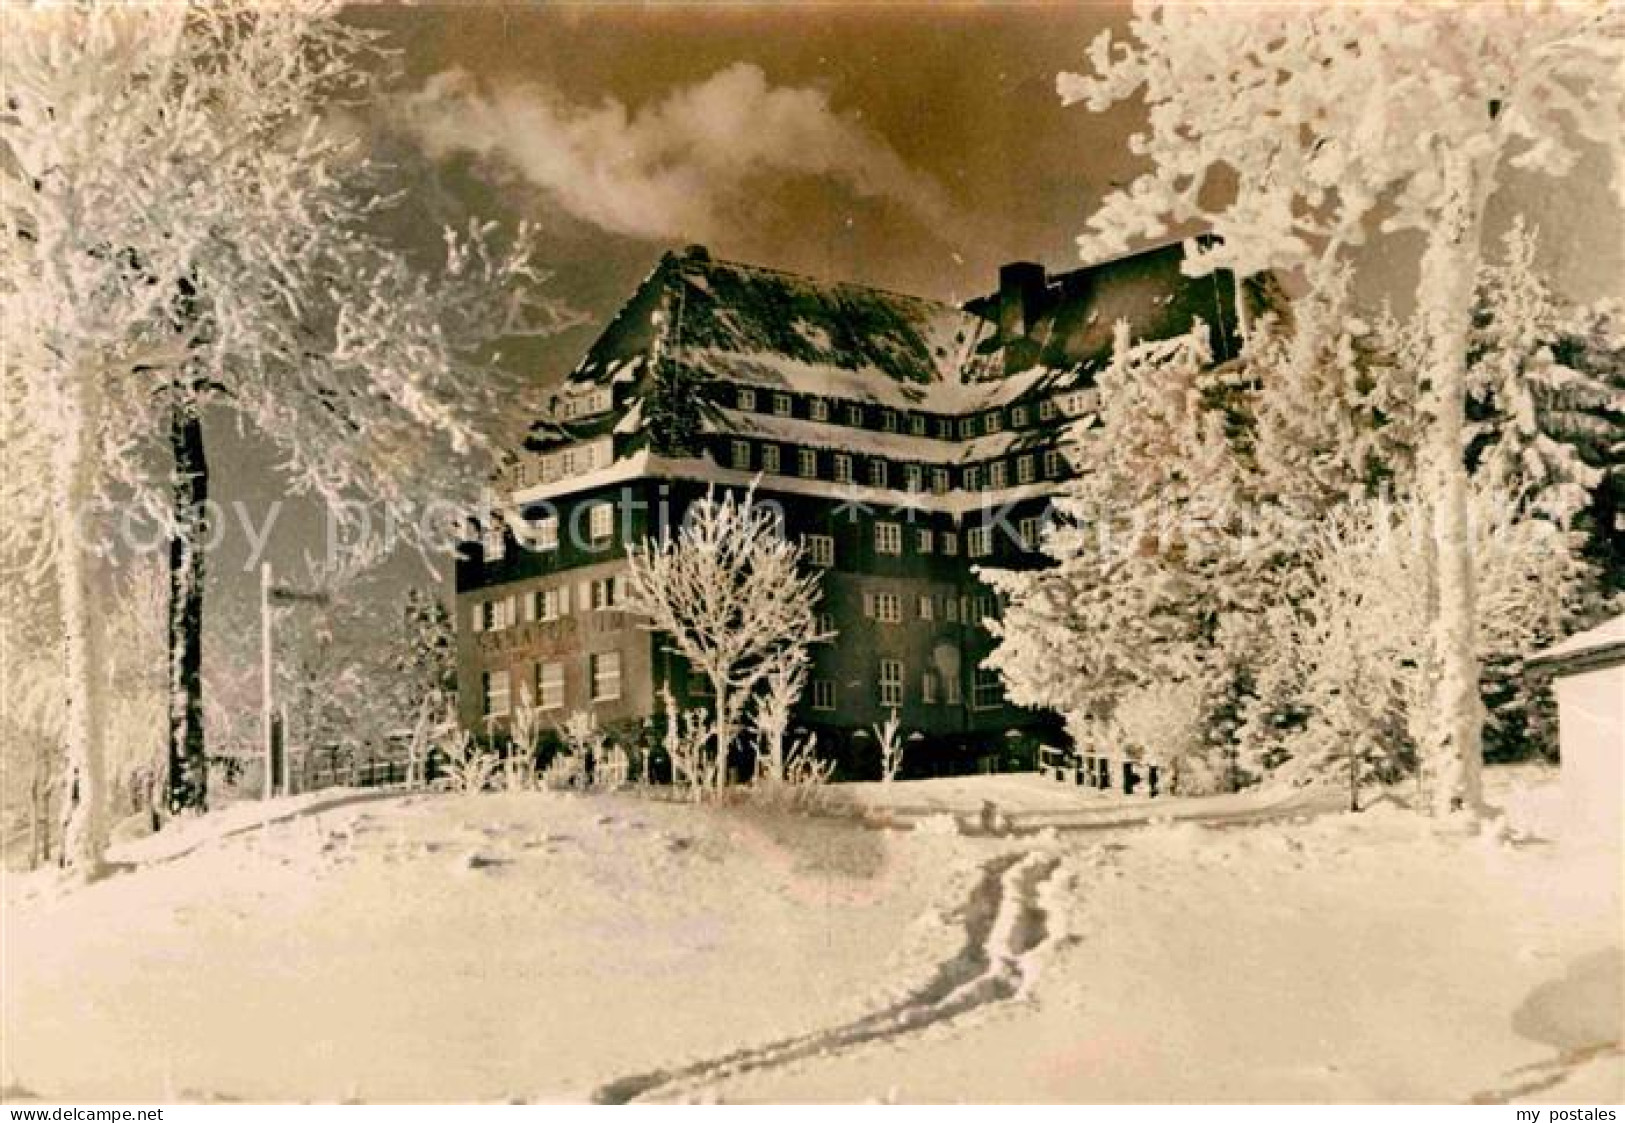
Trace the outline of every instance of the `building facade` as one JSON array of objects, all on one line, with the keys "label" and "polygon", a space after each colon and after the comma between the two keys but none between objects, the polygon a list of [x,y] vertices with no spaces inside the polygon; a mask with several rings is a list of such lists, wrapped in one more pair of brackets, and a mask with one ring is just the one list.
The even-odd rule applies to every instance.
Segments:
[{"label": "building facade", "polygon": [[909,739],[909,771],[931,774],[1031,765],[1036,744],[1061,738],[1053,715],[1008,705],[996,673],[980,666],[994,644],[985,624],[1000,608],[974,570],[1041,564],[1036,548],[1052,494],[1075,469],[1061,447],[1069,426],[1089,423],[1095,373],[1106,364],[1119,320],[1139,339],[1170,337],[1206,322],[1217,359],[1234,354],[1235,287],[1227,275],[1185,279],[1177,244],[1055,277],[1027,262],[1003,267],[997,292],[959,306],[713,259],[702,247],[664,257],[560,386],[497,486],[504,506],[458,556],[456,587],[460,718],[472,729],[500,733],[522,691],[557,721],[582,708],[629,742],[657,742],[661,686],[668,683],[681,706],[705,705],[707,684],[623,608],[627,546],[679,525],[688,506],[712,488],[756,488],[757,501],[773,503],[821,577],[823,624],[835,637],[817,648],[795,726],[815,733],[845,779],[873,775],[879,756],[869,728],[896,710]]}]

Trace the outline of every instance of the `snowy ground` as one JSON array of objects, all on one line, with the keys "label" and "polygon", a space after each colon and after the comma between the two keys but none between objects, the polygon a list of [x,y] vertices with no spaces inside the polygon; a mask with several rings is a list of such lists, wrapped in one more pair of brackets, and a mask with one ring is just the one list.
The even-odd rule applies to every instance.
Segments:
[{"label": "snowy ground", "polygon": [[[1621,927],[1619,854],[1450,836],[1390,804],[1358,816],[1322,813],[1311,795],[1127,803],[1069,791],[1037,777],[986,777],[851,789],[851,794],[902,830],[609,796],[525,795],[312,800],[257,828],[253,810],[125,847],[121,857],[140,866],[91,888],[64,893],[48,876],[10,879],[4,920],[3,1077],[9,1099],[327,1099],[1261,1100],[1621,1099]],[[1548,785],[1513,797],[1524,830],[1550,833]],[[990,800],[1002,834],[979,833]]]}]

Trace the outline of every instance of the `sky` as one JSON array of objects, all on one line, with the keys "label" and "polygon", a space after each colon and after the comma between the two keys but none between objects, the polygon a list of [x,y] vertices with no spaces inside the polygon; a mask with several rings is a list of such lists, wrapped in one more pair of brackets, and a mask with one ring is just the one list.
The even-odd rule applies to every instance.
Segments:
[{"label": "sky", "polygon": [[[1102,114],[1059,104],[1056,72],[1083,68],[1085,47],[1100,30],[1126,23],[1125,4],[744,4],[680,5],[491,3],[354,8],[346,18],[378,30],[397,55],[399,74],[386,101],[346,119],[404,197],[392,222],[401,239],[431,247],[444,224],[462,225],[469,216],[538,223],[550,292],[584,314],[581,326],[510,357],[546,383],[568,370],[664,250],[700,241],[722,257],[956,301],[990,290],[1003,261],[1036,260],[1057,271],[1078,266],[1074,241],[1103,193],[1136,171],[1125,144],[1141,117],[1132,103]],[[1521,208],[1535,215],[1554,284],[1576,298],[1621,291],[1625,249],[1600,156],[1563,183],[1514,180],[1495,202],[1491,222],[1499,227]],[[263,505],[283,496],[262,446],[221,430],[216,494]],[[1407,306],[1415,278],[1416,241],[1385,239],[1362,262],[1360,291]],[[312,508],[290,501],[272,539],[272,558],[284,569],[320,543],[321,523]],[[253,587],[242,570],[245,535],[229,535],[215,568],[229,596]],[[403,557],[385,569],[385,583],[431,583],[419,560]]]}]

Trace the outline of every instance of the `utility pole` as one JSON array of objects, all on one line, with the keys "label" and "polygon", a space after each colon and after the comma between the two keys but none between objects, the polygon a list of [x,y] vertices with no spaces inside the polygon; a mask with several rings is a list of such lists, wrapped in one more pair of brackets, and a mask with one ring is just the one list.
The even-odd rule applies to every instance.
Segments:
[{"label": "utility pole", "polygon": [[272,654],[272,615],[271,604],[272,570],[268,560],[261,567],[262,659],[262,721],[264,761],[264,779],[263,798],[269,800],[275,793],[274,744],[274,713]]}]

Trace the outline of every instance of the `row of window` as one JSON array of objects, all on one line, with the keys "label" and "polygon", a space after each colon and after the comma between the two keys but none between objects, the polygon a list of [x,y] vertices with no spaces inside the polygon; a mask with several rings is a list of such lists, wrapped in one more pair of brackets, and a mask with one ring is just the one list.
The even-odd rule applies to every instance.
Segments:
[{"label": "row of window", "polygon": [[[992,593],[967,596],[920,594],[915,597],[915,618],[923,622],[930,622],[940,619],[950,623],[975,623],[997,616],[999,603]],[[887,592],[864,592],[864,617],[883,623],[902,623],[904,615],[903,608],[905,599],[902,594]],[[821,627],[821,631],[832,631]]]},{"label": "row of window", "polygon": [[[959,555],[959,533],[949,530],[934,530],[930,528],[913,528],[914,554],[923,556],[935,553],[950,557]],[[898,523],[878,520],[874,525],[874,546],[877,556],[903,556],[905,543],[904,528]],[[831,535],[808,534],[802,536],[801,541],[807,559],[812,565],[822,568],[833,568],[836,563],[835,539]],[[966,554],[972,558],[985,558],[993,553],[993,526],[984,525],[967,528],[965,535]],[[1041,542],[1044,520],[1040,515],[1019,519],[1016,525],[1017,545],[1024,550],[1036,550]]]},{"label": "row of window", "polygon": [[613,459],[612,437],[604,437],[594,441],[569,445],[554,452],[537,455],[522,452],[513,470],[514,487],[518,488],[564,480],[609,466]]},{"label": "row of window", "polygon": [[[917,413],[904,413],[891,408],[879,407],[878,415],[879,429],[889,433],[907,432],[916,437],[934,436],[942,440],[966,439],[982,434],[991,434],[1004,429],[1005,415],[1002,409],[958,418],[931,417]],[[765,409],[780,417],[795,416],[791,394],[779,391],[769,393],[752,387],[735,387],[735,404],[740,410],[753,412]],[[1035,413],[1040,422],[1052,422],[1067,406],[1077,406],[1077,392],[1063,396],[1061,402],[1048,398],[1034,407],[1024,404],[1011,407],[1009,413],[1010,426],[1020,429],[1030,424]],[[870,420],[868,408],[860,402],[840,402],[841,421],[852,427],[866,427]],[[807,400],[807,418],[816,422],[829,422],[832,418],[832,402],[817,397]]]},{"label": "row of window", "polygon": [[[920,674],[918,702],[927,705],[960,705],[963,700],[961,682],[957,676],[942,674],[934,668],[926,668]],[[900,660],[882,659],[876,682],[876,699],[883,708],[900,707],[906,702],[906,684],[904,663]],[[997,672],[990,669],[977,668],[973,676],[971,705],[973,709],[992,709],[1004,704],[1003,687]],[[810,682],[811,708],[817,711],[835,711],[839,703],[836,680],[815,679]]]},{"label": "row of window", "polygon": [[489,600],[475,602],[472,607],[471,628],[474,633],[500,631],[525,623],[552,621],[571,614],[573,599],[576,612],[617,610],[625,603],[624,575],[609,577],[579,582],[573,595],[570,584],[534,590]]},{"label": "row of window", "polygon": [[[900,485],[903,490],[922,493],[928,485],[933,494],[945,494],[953,484],[949,468],[939,467],[927,469],[917,464],[905,464],[899,477],[889,461],[870,457],[864,482],[873,487],[886,488]],[[1015,485],[1027,485],[1038,479],[1039,462],[1035,453],[1017,456],[1013,461],[1003,460],[960,468],[960,482],[965,490],[1001,489],[1012,485],[1012,474]],[[742,471],[759,471],[771,475],[786,474],[780,444],[733,437],[728,448],[729,467]],[[852,454],[841,452],[823,453],[811,448],[796,448],[796,476],[812,479],[822,478],[821,469],[828,464],[829,476],[835,483],[851,484],[857,482]],[[1061,451],[1052,448],[1042,454],[1043,479],[1058,479],[1065,469]]]},{"label": "row of window", "polygon": [[[593,503],[587,510],[588,546],[594,550],[603,550],[613,543],[614,532],[614,504],[609,502]],[[560,519],[556,516],[545,516],[525,521],[527,544],[531,550],[549,551],[558,549],[560,540]],[[488,563],[501,560],[506,554],[506,538],[502,523],[498,521],[486,527],[481,538],[484,560]]]},{"label": "row of window", "polygon": [[592,388],[584,392],[570,393],[563,393],[554,398],[552,405],[554,417],[558,420],[566,421],[593,416],[606,412],[612,408],[613,402],[612,387],[605,386]]},{"label": "row of window", "polygon": [[[532,664],[528,695],[540,711],[557,711],[565,707],[565,664],[559,660]],[[596,703],[618,700],[622,692],[622,672],[621,655],[617,650],[588,655],[588,676],[591,700]],[[506,669],[487,671],[482,676],[482,715],[488,718],[505,717],[511,713],[515,702],[511,672]]]}]

